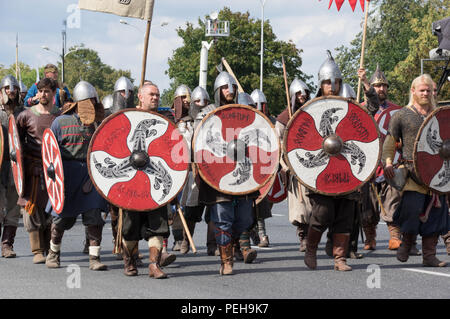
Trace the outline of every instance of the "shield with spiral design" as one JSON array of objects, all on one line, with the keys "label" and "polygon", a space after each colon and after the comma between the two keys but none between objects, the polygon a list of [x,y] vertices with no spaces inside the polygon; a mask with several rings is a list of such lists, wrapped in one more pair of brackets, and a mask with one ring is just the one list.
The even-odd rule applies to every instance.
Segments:
[{"label": "shield with spiral design", "polygon": [[381,145],[377,125],[374,119],[359,104],[334,96],[313,99],[296,112],[288,123],[283,138],[283,147],[286,160],[291,170],[302,184],[316,192],[325,195],[342,195],[350,193],[356,190],[369,180],[375,172],[379,162],[381,153]]},{"label": "shield with spiral design", "polygon": [[58,143],[51,129],[48,128],[44,130],[42,141],[42,159],[45,182],[49,199],[54,210],[57,214],[61,213],[64,207],[64,201],[65,197],[64,192],[64,173],[62,159]]},{"label": "shield with spiral design", "polygon": [[421,126],[417,135],[414,147],[414,167],[417,175],[425,185],[429,187],[431,190],[440,194],[450,193],[450,106],[444,106],[436,109],[427,117]]},{"label": "shield with spiral design", "polygon": [[142,211],[151,211],[172,201],[182,189],[187,179],[189,168],[189,153],[187,145],[183,137],[174,124],[165,117],[155,112],[133,109],[126,109],[113,114],[104,120],[94,134],[90,142],[88,154],[88,170],[94,185],[101,195],[112,204],[125,210]]},{"label": "shield with spiral design", "polygon": [[278,167],[280,150],[279,140],[272,123],[264,114],[248,106],[237,104],[229,104],[216,109],[207,115],[197,127],[195,131],[192,146],[195,164],[203,180],[213,188],[223,193],[233,195],[243,195],[257,191],[267,183],[275,173]]},{"label": "shield with spiral design", "polygon": [[22,147],[18,133],[15,119],[13,115],[9,115],[9,122],[8,137],[9,147],[11,166],[12,171],[15,185],[17,192],[19,196],[23,196],[24,186],[24,178],[22,152]]}]

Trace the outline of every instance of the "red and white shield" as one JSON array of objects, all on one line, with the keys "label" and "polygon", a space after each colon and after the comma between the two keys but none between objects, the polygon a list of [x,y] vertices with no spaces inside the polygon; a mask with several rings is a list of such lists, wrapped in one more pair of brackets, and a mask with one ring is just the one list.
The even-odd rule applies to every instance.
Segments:
[{"label": "red and white shield", "polygon": [[9,124],[8,135],[10,158],[12,171],[16,189],[19,196],[23,196],[24,186],[23,160],[22,157],[22,148],[14,116],[10,114],[9,119]]},{"label": "red and white shield", "polygon": [[48,195],[53,208],[56,213],[60,214],[64,207],[64,173],[62,159],[58,143],[51,129],[48,128],[44,130],[42,142],[42,157],[44,176]]},{"label": "red and white shield", "polygon": [[422,124],[417,136],[414,148],[414,165],[416,173],[423,183],[432,190],[440,194],[450,193],[450,106],[446,106],[438,108],[429,115]]},{"label": "red and white shield", "polygon": [[273,184],[270,190],[267,195],[268,200],[273,203],[278,203],[282,201],[287,198],[288,193],[286,185],[284,185],[281,179],[280,173],[275,174],[275,179]]},{"label": "red and white shield", "polygon": [[[393,115],[403,107],[397,105],[393,105],[384,110],[379,114],[375,116],[375,119],[378,125],[378,128],[380,133],[381,145],[383,145],[385,139],[388,133],[389,126],[389,122]],[[399,163],[398,162],[401,157],[401,154],[397,151],[396,150],[394,157],[393,164]]]},{"label": "red and white shield", "polygon": [[272,123],[264,114],[251,107],[238,104],[231,104],[216,109],[207,115],[198,126],[195,132],[192,146],[195,164],[203,180],[213,188],[225,194],[238,195],[248,194],[258,190],[267,183],[275,173],[278,167],[280,152],[279,140]]},{"label": "red and white shield", "polygon": [[95,187],[104,198],[114,205],[123,209],[137,211],[151,211],[172,201],[182,189],[188,176],[190,155],[185,140],[174,124],[165,117],[157,113],[135,109],[126,109],[113,114],[104,120],[92,137],[90,142],[87,161],[90,176]]},{"label": "red and white shield", "polygon": [[374,119],[362,107],[355,103],[339,97],[320,97],[309,102],[296,112],[288,123],[283,138],[283,144],[286,161],[291,169],[302,184],[316,192],[326,195],[341,195],[353,192],[370,179],[378,165],[381,153],[381,145],[377,126]]}]

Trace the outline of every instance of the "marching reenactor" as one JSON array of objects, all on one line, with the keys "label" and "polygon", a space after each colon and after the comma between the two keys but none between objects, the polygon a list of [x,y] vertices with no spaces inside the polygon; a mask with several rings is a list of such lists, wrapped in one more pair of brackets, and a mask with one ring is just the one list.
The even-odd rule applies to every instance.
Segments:
[{"label": "marching reenactor", "polygon": [[[349,249],[350,235],[355,228],[354,218],[357,213],[357,206],[360,195],[355,191],[348,194],[339,196],[330,196],[321,194],[317,192],[309,192],[309,196],[312,206],[312,212],[308,231],[304,263],[311,269],[316,269],[317,266],[316,257],[317,248],[321,238],[322,233],[328,228],[332,238],[332,254],[334,258],[334,269],[340,271],[348,271],[352,268],[346,264],[346,257]],[[328,58],[321,66],[318,73],[319,90],[316,97],[329,96],[339,96],[343,86],[342,75],[330,52],[328,50]],[[327,140],[332,132],[331,122],[337,121],[338,117],[326,117],[324,123],[321,123],[324,136]],[[336,140],[330,138],[330,147],[333,148]],[[377,111],[368,105],[369,112],[374,113]],[[324,111],[333,113],[339,110],[339,108]],[[335,152],[332,148],[329,152]]]},{"label": "marching reenactor", "polygon": [[107,211],[107,203],[94,188],[89,176],[86,161],[89,143],[92,136],[97,126],[104,118],[104,109],[98,98],[95,88],[89,82],[81,81],[75,87],[73,93],[74,102],[65,104],[62,110],[62,114],[53,121],[51,128],[58,142],[62,158],[64,173],[66,203],[61,213],[57,214],[54,208],[48,204],[46,210],[53,215],[53,221],[51,227],[51,234],[50,249],[46,259],[47,268],[60,268],[60,255],[62,240],[64,232],[72,228],[76,221],[78,214],[82,215],[83,225],[87,226],[87,230],[89,241],[89,270],[106,270],[107,266],[100,262],[100,252],[103,227],[105,223],[100,213]]},{"label": "marching reenactor", "polygon": [[[299,251],[303,253],[306,249],[306,242],[309,225],[309,221],[311,213],[311,204],[309,199],[306,195],[309,190],[299,183],[293,174],[291,174],[288,166],[283,157],[280,161],[281,167],[281,176],[284,178],[283,183],[287,184],[288,190],[289,220],[292,225],[296,226],[296,233],[300,242]],[[292,82],[289,88],[290,105],[292,109],[290,114],[293,114],[311,99],[310,90],[306,84],[302,80],[295,78]],[[289,111],[287,108],[277,117],[277,121],[275,126],[281,140],[282,140],[286,126],[289,120]]]},{"label": "marching reenactor", "polygon": [[23,148],[24,162],[25,187],[23,196],[19,198],[18,204],[23,207],[25,212],[23,216],[24,225],[29,234],[31,249],[34,256],[32,262],[36,264],[45,263],[46,258],[43,256],[47,254],[50,247],[50,231],[52,220],[50,215],[45,213],[45,209],[48,201],[48,195],[44,179],[41,148],[44,130],[50,127],[54,119],[60,114],[60,110],[53,104],[54,96],[56,93],[57,83],[53,80],[49,78],[43,78],[37,85],[39,103],[25,110],[18,115],[16,121],[20,140]]},{"label": "marching reenactor", "polygon": [[[409,104],[394,114],[389,123],[389,134],[386,138],[383,147],[384,174],[389,180],[400,174],[394,170],[393,164],[396,145],[401,145],[402,158],[408,172],[404,186],[403,184],[401,201],[393,216],[393,222],[400,227],[402,234],[402,241],[400,246],[397,250],[397,259],[402,262],[407,262],[412,247],[418,234],[422,236],[423,265],[430,267],[443,267],[447,264],[436,257],[436,248],[439,236],[449,232],[450,222],[448,211],[448,205],[444,194],[439,194],[428,187],[425,187],[413,164],[414,150],[416,142],[416,137],[423,139],[421,144],[425,154],[435,153],[441,164],[443,158],[447,164],[450,157],[448,139],[443,141],[438,139],[446,139],[445,133],[447,137],[448,119],[440,122],[438,118],[434,117],[436,125],[420,132],[422,125],[437,107],[433,94],[433,81],[429,75],[425,74],[414,79],[411,85]],[[448,175],[440,174],[434,182],[434,187],[448,184]],[[432,162],[433,157],[428,155],[422,167],[433,167]],[[439,168],[434,166],[433,171]]]},{"label": "marching reenactor", "polygon": [[[255,192],[244,196],[231,195],[220,192],[209,185],[201,178],[199,186],[199,202],[210,206],[211,219],[215,226],[215,230],[216,241],[219,247],[221,263],[219,273],[222,275],[233,275],[233,261],[234,251],[239,242],[239,238],[242,232],[248,230],[253,223],[252,212],[252,207],[253,199],[258,197],[259,192]],[[234,78],[228,73],[223,71],[217,77],[214,84],[214,92],[215,106],[218,107],[224,105],[236,103],[237,89],[237,84]],[[244,261],[249,262],[256,257],[256,251],[246,247],[242,247]]]},{"label": "marching reenactor", "polygon": [[10,162],[10,155],[8,143],[8,135],[9,119],[10,115],[16,116],[24,109],[20,102],[19,93],[20,87],[18,81],[12,75],[7,75],[0,81],[0,116],[3,133],[3,141],[4,149],[1,170],[0,201],[0,209],[2,210],[0,216],[0,231],[2,234],[1,240],[2,244],[2,257],[9,258],[15,258],[16,254],[13,249],[13,245],[15,238],[20,216],[20,207],[17,205],[18,195],[16,190]]}]

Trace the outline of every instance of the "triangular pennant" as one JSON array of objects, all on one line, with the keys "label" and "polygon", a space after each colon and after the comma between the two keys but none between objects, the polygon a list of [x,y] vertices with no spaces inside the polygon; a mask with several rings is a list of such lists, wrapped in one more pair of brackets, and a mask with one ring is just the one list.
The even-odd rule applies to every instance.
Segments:
[{"label": "triangular pennant", "polygon": [[365,0],[360,0],[360,3],[363,13],[365,9]]},{"label": "triangular pennant", "polygon": [[346,0],[335,0],[336,6],[338,11],[339,11],[343,4],[343,2]]},{"label": "triangular pennant", "polygon": [[356,6],[357,0],[349,0],[349,2],[353,12],[354,12]]}]

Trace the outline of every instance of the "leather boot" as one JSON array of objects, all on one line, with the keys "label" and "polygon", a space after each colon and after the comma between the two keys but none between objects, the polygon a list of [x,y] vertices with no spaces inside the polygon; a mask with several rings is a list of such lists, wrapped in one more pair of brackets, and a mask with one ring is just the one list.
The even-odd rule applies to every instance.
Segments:
[{"label": "leather boot", "polygon": [[[180,253],[185,254],[187,254],[189,251],[190,247],[189,240],[187,234],[185,230],[183,230],[183,241],[182,241],[180,249]],[[186,221],[188,229],[191,235],[191,238],[194,234],[195,226],[195,221],[188,220]]]},{"label": "leather boot", "polygon": [[397,250],[397,259],[402,262],[406,262],[407,261],[409,257],[409,253],[416,237],[418,235],[413,234],[403,233],[400,247]]},{"label": "leather boot", "polygon": [[348,245],[350,237],[351,236],[347,233],[333,233],[333,247],[334,265],[334,269],[340,271],[351,271],[352,269],[351,267],[347,265],[346,260],[346,250],[348,249]]},{"label": "leather boot", "polygon": [[258,233],[258,227],[257,225],[252,228],[251,228],[249,232],[250,238],[254,245],[258,245],[258,247],[261,242],[260,235]]},{"label": "leather boot", "polygon": [[2,240],[2,257],[9,258],[15,258],[16,254],[13,249],[13,245],[16,233],[17,227],[15,226],[4,226]]},{"label": "leather boot", "polygon": [[410,250],[409,255],[412,256],[420,256],[421,254],[421,253],[417,247],[417,235],[416,235]]},{"label": "leather boot", "polygon": [[90,270],[99,271],[107,270],[107,265],[101,263],[100,258],[100,246],[90,246],[89,249],[89,268]]},{"label": "leather boot", "polygon": [[388,249],[393,250],[397,250],[400,246],[402,242],[401,238],[401,234],[400,227],[399,227],[396,225],[391,223],[387,223],[388,229],[390,234],[390,238],[388,246]]},{"label": "leather boot", "polygon": [[424,267],[444,267],[446,266],[446,262],[440,261],[436,256],[436,248],[438,241],[438,235],[434,235],[430,236],[422,237],[423,262]]},{"label": "leather boot", "polygon": [[207,225],[207,252],[208,256],[215,256],[219,255],[218,253],[218,249],[215,237],[214,229],[215,227],[213,222],[211,220]]},{"label": "leather boot", "polygon": [[233,275],[233,254],[234,256],[233,247],[233,243],[231,242],[224,246],[219,245],[219,249],[221,262],[220,270],[219,271],[220,275]]},{"label": "leather boot", "polygon": [[162,279],[167,278],[167,275],[161,270],[160,266],[161,252],[162,251],[155,247],[150,247],[149,250],[149,258],[150,262],[149,267],[149,276],[156,279]]},{"label": "leather boot", "polygon": [[242,252],[240,248],[239,238],[232,240],[233,244],[233,251],[234,257],[236,261],[243,261],[244,259]]},{"label": "leather boot", "polygon": [[41,243],[42,234],[41,236],[42,231],[36,230],[37,231],[33,231],[29,232],[29,238],[30,242],[31,250],[34,256],[33,259],[33,263],[36,264],[41,264],[45,263],[46,259],[44,256],[44,246],[42,242]]},{"label": "leather boot", "polygon": [[450,255],[450,231],[446,234],[441,236],[443,240],[446,247],[447,254]]},{"label": "leather boot", "polygon": [[240,235],[239,242],[240,249],[243,257],[244,263],[251,263],[256,259],[257,255],[257,254],[256,250],[252,249],[251,248],[250,241],[249,232],[245,231]]},{"label": "leather boot", "polygon": [[[46,263],[47,268],[59,268],[60,266],[60,249],[61,245],[55,245],[51,243],[51,247],[53,247],[53,249],[51,248],[50,247],[49,252],[46,258],[45,265]],[[56,250],[55,248],[56,246]]]},{"label": "leather boot", "polygon": [[159,259],[159,265],[162,267],[168,266],[176,260],[176,255],[167,252],[167,244],[168,240],[166,237],[163,241],[163,246]]},{"label": "leather boot", "polygon": [[297,225],[297,230],[296,232],[300,242],[299,250],[300,252],[304,252],[306,251],[306,247],[308,230],[308,224],[301,223],[298,227]]},{"label": "leather boot", "polygon": [[308,268],[312,269],[316,269],[317,267],[317,251],[318,245],[320,242],[322,234],[322,232],[316,230],[310,226],[308,230],[307,238],[306,243],[306,249],[305,253],[304,262]]},{"label": "leather boot", "polygon": [[365,242],[365,244],[363,248],[365,250],[375,250],[376,248],[376,225],[372,225],[364,227],[363,226],[363,230],[364,232],[366,237]]},{"label": "leather boot", "polygon": [[257,243],[258,247],[269,247],[270,244],[269,241],[268,235],[266,234],[265,221],[263,218],[257,220],[258,238]]},{"label": "leather boot", "polygon": [[122,245],[122,253],[124,264],[124,274],[127,276],[137,276],[138,272],[136,262],[136,257],[138,254],[138,242],[136,241],[127,241],[123,240]]},{"label": "leather boot", "polygon": [[333,245],[332,234],[330,230],[327,233],[327,240],[325,246],[325,251],[328,257],[333,257]]}]

